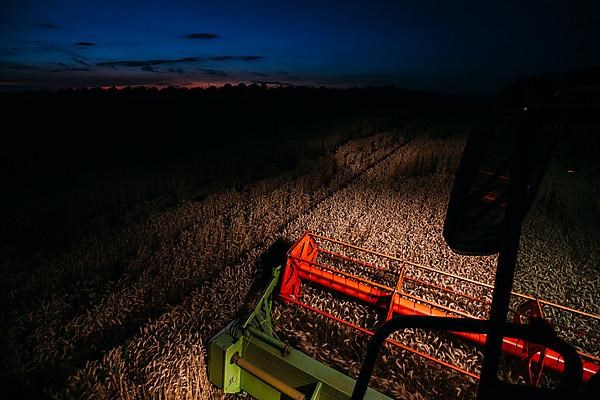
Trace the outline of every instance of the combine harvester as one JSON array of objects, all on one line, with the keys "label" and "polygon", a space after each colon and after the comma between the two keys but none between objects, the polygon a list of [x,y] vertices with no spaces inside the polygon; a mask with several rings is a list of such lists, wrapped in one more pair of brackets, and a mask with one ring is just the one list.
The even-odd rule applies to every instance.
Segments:
[{"label": "combine harvester", "polygon": [[[307,232],[289,250],[284,270],[275,267],[271,281],[250,316],[234,320],[211,340],[209,351],[209,379],[226,393],[247,393],[258,400],[285,399],[388,399],[385,395],[368,386],[380,348],[386,342],[479,382],[478,399],[512,398],[544,399],[578,398],[600,392],[600,359],[573,348],[574,337],[598,342],[597,331],[584,331],[581,327],[599,327],[600,317],[525,295],[511,292],[522,222],[543,176],[549,156],[548,135],[535,124],[561,116],[561,111],[546,107],[538,111],[530,107],[525,115],[510,119],[513,129],[496,134],[473,132],[467,144],[458,170],[446,216],[443,236],[452,250],[463,255],[499,254],[494,286],[453,274]],[[299,307],[356,330],[357,334],[372,336],[359,375],[355,380],[291,347],[274,335],[271,313],[274,294],[289,306]],[[411,347],[390,337],[394,332],[407,328],[446,331],[457,338],[484,347],[481,376]],[[303,301],[303,294],[309,286],[334,293],[338,297],[354,299],[382,317],[380,327],[365,327]],[[497,378],[502,353],[512,357],[528,377],[529,385],[512,385]],[[542,372],[550,372],[561,380],[554,389],[540,387]]]}]

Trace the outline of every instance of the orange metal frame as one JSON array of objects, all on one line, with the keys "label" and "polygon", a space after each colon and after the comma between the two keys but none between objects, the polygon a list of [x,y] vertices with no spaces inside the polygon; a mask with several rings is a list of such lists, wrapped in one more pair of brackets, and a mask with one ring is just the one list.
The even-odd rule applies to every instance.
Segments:
[{"label": "orange metal frame", "polygon": [[[373,251],[322,236],[306,232],[289,250],[280,288],[280,297],[283,301],[297,305],[372,336],[375,330],[362,327],[302,302],[303,284],[310,284],[356,299],[362,302],[386,310],[386,321],[397,315],[404,315],[476,318],[467,312],[442,305],[418,296],[412,295],[405,290],[405,281],[416,287],[434,290],[481,303],[483,307],[489,307],[490,302],[435,283],[431,283],[410,274],[417,272],[457,280],[479,288],[491,294],[493,286]],[[538,385],[544,368],[561,374],[564,369],[564,361],[561,355],[542,346],[511,338],[504,338],[502,348],[504,352],[524,361],[528,367],[530,384]],[[581,318],[600,320],[600,316],[579,311],[560,305],[513,292],[513,296],[521,301],[519,307],[512,311],[515,322],[523,322],[532,317],[544,317],[543,309],[549,307],[562,312],[574,313]],[[458,366],[440,360],[426,353],[418,351],[394,340],[387,340],[392,344],[440,365],[477,379],[479,376]],[[583,362],[583,379],[587,381],[600,370],[600,359],[589,354],[579,352]],[[457,336],[483,346],[486,341],[486,334],[451,332]],[[381,260],[387,267],[378,266],[374,263],[361,261],[358,257],[342,253],[359,253],[364,256]],[[591,333],[560,326],[574,334],[592,336]],[[338,252],[331,250],[327,246],[338,248]]]}]

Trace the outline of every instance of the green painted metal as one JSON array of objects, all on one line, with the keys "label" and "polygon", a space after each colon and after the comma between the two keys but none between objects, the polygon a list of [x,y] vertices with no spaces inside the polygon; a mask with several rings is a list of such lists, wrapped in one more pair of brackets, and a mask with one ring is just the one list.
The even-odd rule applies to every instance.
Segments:
[{"label": "green painted metal", "polygon": [[311,400],[317,400],[320,398],[322,386],[324,385],[320,382],[319,381],[316,385],[315,389],[311,397]]},{"label": "green painted metal", "polygon": [[256,329],[257,328],[250,327],[247,332],[251,335],[246,336],[249,341],[253,336],[269,344],[280,351],[282,355],[286,355],[290,353],[291,347],[287,344],[278,340],[277,338],[268,335],[261,331]]},{"label": "green painted metal", "polygon": [[224,390],[225,393],[239,393],[242,389],[241,380],[241,369],[236,365],[231,363],[231,359],[236,352],[242,353],[243,341],[235,338],[229,334],[232,322],[211,340],[209,348],[209,380]]},{"label": "green painted metal", "polygon": [[[273,277],[251,314],[243,320],[234,320],[210,340],[209,352],[209,378],[211,382],[221,388],[227,393],[245,392],[259,400],[279,400],[283,397],[277,390],[231,362],[232,356],[237,352],[250,363],[305,394],[307,400],[329,400],[334,399],[345,400],[350,399],[355,380],[328,366],[289,346],[275,337],[271,324],[272,294],[279,279],[281,267],[276,267],[273,272]],[[389,400],[389,397],[369,388],[364,399],[377,400]]]},{"label": "green painted metal", "polygon": [[275,335],[273,333],[271,317],[272,303],[272,293],[278,283],[281,271],[281,266],[277,266],[273,271],[271,280],[260,299],[257,303],[254,310],[242,325],[241,327],[243,331],[253,325],[256,326],[271,336]]}]

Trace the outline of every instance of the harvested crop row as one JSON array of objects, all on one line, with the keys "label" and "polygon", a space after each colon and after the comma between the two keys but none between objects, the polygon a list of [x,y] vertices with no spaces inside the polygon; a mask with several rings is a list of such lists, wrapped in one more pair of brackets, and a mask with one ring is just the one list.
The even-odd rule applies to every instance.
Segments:
[{"label": "harvested crop row", "polygon": [[[253,249],[262,247],[256,243],[268,243],[268,238],[290,219],[306,210],[352,179],[361,170],[353,165],[368,166],[396,149],[395,136],[381,134],[359,142],[368,144],[361,159],[353,142],[339,148],[333,156],[306,163],[290,173],[263,180],[249,186],[240,192],[228,191],[211,195],[200,202],[187,202],[173,210],[152,215],[147,221],[123,228],[116,236],[117,240],[110,237],[98,237],[96,243],[82,242],[81,247],[48,264],[46,270],[40,266],[39,273],[32,274],[30,283],[25,281],[17,289],[19,298],[31,292],[32,301],[22,302],[2,319],[10,322],[11,329],[4,334],[12,352],[3,366],[7,370],[21,370],[24,374],[52,369],[70,374],[70,369],[103,354],[112,354],[111,349],[131,337],[150,320],[155,320],[173,305],[181,303],[196,289],[224,268],[231,265]],[[43,285],[43,274],[67,271],[49,285],[55,289],[62,286],[63,290],[34,292],[35,285]],[[119,256],[119,273],[112,279],[106,279],[104,268],[111,263],[110,258]],[[149,246],[143,245],[131,256],[118,252],[134,243],[143,243],[144,234],[150,236]],[[82,265],[87,265],[86,275],[74,277],[74,285],[69,285],[68,274]],[[106,254],[115,251],[116,256]]]}]

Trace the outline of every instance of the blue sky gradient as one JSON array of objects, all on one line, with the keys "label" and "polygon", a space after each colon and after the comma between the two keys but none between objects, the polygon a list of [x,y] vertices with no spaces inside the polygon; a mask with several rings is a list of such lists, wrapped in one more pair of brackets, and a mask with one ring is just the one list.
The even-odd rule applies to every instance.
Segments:
[{"label": "blue sky gradient", "polygon": [[296,0],[172,1],[1,0],[0,23],[0,87],[67,87],[120,85],[199,86],[229,82],[268,82],[336,86],[395,85],[408,88],[471,93],[496,93],[513,79],[526,75],[600,64],[597,41],[600,36],[600,14],[595,2],[571,1],[506,1],[494,3],[483,1],[305,1]]}]

